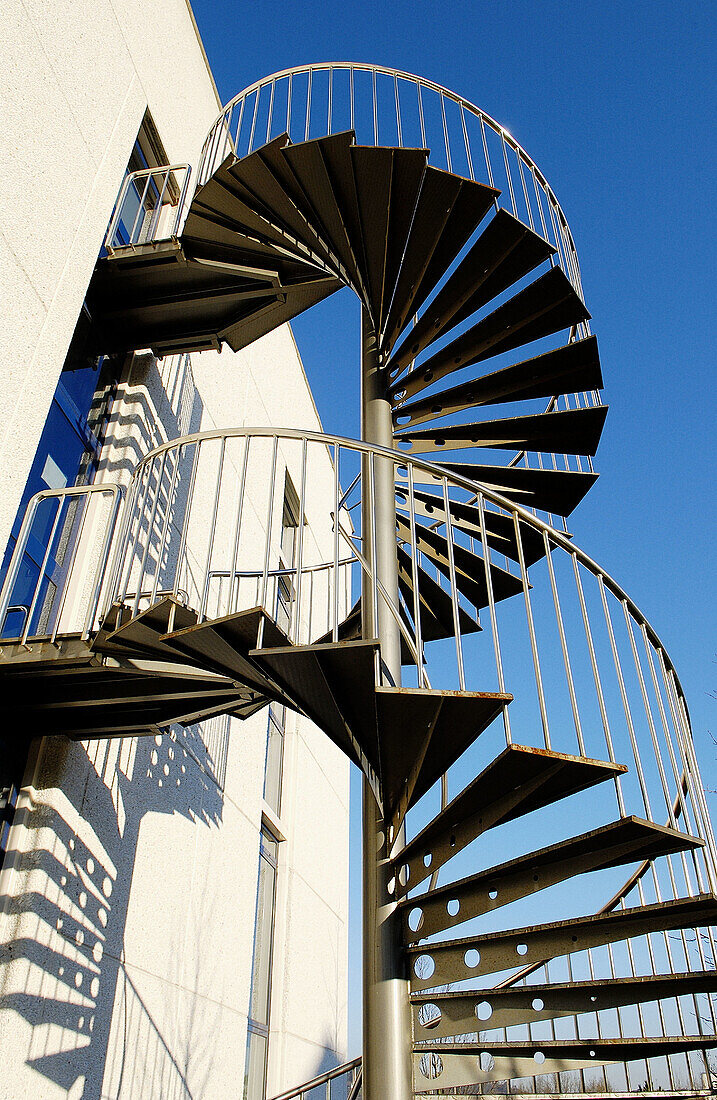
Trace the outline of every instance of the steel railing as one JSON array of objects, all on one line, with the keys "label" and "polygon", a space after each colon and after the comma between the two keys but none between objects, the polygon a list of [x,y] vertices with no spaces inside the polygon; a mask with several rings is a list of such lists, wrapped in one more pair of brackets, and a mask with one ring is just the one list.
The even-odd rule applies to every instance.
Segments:
[{"label": "steel railing", "polygon": [[111,254],[120,248],[136,246],[158,240],[177,238],[187,210],[187,201],[192,167],[188,164],[175,164],[143,169],[127,173],[123,182],[109,225],[104,243],[107,252]]},{"label": "steel railing", "polygon": [[284,132],[296,142],[353,129],[359,143],[430,148],[432,164],[502,190],[498,203],[553,244],[558,251],[558,262],[582,297],[579,262],[570,227],[551,186],[532,158],[504,126],[466,99],[439,84],[390,67],[347,62],[325,62],[289,68],[250,84],[224,107],[205,140],[198,173],[199,183],[204,183],[230,152],[242,157]]},{"label": "steel railing", "polygon": [[[25,645],[30,635],[46,637],[54,643],[59,633],[80,633],[82,637],[88,637],[97,619],[115,525],[122,494],[121,488],[113,482],[53,490],[41,490],[29,500],[0,594],[0,623],[4,629],[9,611],[22,607],[25,619],[17,641]],[[37,573],[36,580],[30,581],[26,601],[19,602],[15,595],[23,566],[32,574]],[[35,557],[28,552],[33,529],[39,520],[42,524],[40,554]],[[110,499],[104,517],[92,508],[94,501],[104,497]],[[39,513],[44,502],[48,502],[47,516],[41,517]],[[70,598],[74,603],[72,610],[67,607]]]},{"label": "steel railing", "polygon": [[[136,468],[114,533],[112,558],[104,549],[88,587],[85,629],[100,608],[119,602],[131,615],[166,592],[178,595],[202,617],[214,618],[260,604],[275,618],[279,585],[286,585],[285,630],[292,642],[343,637],[342,626],[366,576],[375,619],[382,605],[399,621],[409,652],[403,684],[513,693],[515,698],[476,743],[471,768],[477,768],[513,742],[629,766],[585,806],[585,828],[602,823],[610,806],[621,817],[632,814],[704,839],[704,847],[646,862],[626,880],[615,881],[610,907],[627,907],[717,892],[716,847],[693,744],[688,710],[678,675],[657,632],[621,586],[565,535],[504,496],[428,462],[339,437],[288,429],[244,428],[201,433],[163,444],[145,456]],[[630,943],[626,960],[612,947],[567,956],[570,973],[599,981],[630,973],[672,973],[709,968],[717,953],[713,929],[702,932],[654,933]],[[382,587],[371,566],[375,531],[361,531],[358,503],[385,462],[392,462],[397,490],[397,539],[404,565],[398,601]],[[695,994],[631,1018],[617,1014],[620,1034],[661,1035],[717,1032],[717,1016],[712,998]],[[22,640],[27,641],[38,626],[39,581],[30,599],[20,600],[12,590],[33,521],[27,516],[0,599],[0,619],[11,602],[29,606]],[[77,577],[82,532],[78,519],[54,518],[40,577],[61,537],[73,551],[67,578]],[[441,600],[444,638],[426,646],[421,608]],[[288,549],[282,514],[288,477],[296,487],[298,521]],[[670,1060],[674,1089],[695,1069],[686,1055]],[[561,964],[547,959],[535,973],[546,980],[568,980]],[[442,781],[443,800],[466,777],[460,763]],[[53,498],[113,490],[102,485],[37,495]],[[518,970],[511,980],[535,982],[532,972]],[[597,1013],[594,1028],[613,1026]],[[51,634],[55,638],[63,617],[58,611]],[[544,1033],[529,1026],[531,1040]]]},{"label": "steel railing", "polygon": [[274,1096],[270,1100],[357,1100],[360,1094],[361,1080],[361,1058],[358,1057],[317,1076],[302,1084]]}]

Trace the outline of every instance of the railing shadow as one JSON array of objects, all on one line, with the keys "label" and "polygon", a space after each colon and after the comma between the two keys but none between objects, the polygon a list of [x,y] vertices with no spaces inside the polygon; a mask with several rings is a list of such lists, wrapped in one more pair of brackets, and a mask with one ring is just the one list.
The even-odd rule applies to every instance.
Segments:
[{"label": "railing shadow", "polygon": [[12,936],[0,949],[6,975],[0,1000],[0,1009],[17,1013],[30,1025],[25,1061],[43,1078],[85,1100],[153,1094],[154,1082],[162,1081],[161,1096],[192,1097],[186,1073],[189,1056],[184,1041],[181,1051],[172,1050],[173,1038],[164,1037],[126,968],[125,954],[134,954],[125,934],[141,826],[147,814],[180,815],[207,829],[221,826],[224,793],[219,781],[227,752],[220,733],[215,732],[212,745],[217,761],[207,751],[199,727],[175,727],[163,736],[73,744],[63,738],[45,739],[40,748],[38,789],[54,787],[62,774],[72,780],[18,810],[15,823],[23,830],[22,850],[8,851],[20,891],[0,898],[0,905]]}]

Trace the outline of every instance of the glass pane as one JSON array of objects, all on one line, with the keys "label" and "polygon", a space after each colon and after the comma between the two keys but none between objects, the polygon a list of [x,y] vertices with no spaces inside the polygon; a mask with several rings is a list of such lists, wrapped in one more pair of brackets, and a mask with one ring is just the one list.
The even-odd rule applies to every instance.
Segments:
[{"label": "glass pane", "polygon": [[267,1037],[250,1031],[247,1037],[247,1044],[244,1089],[244,1100],[265,1100],[266,1063],[268,1042]]},{"label": "glass pane", "polygon": [[280,813],[282,768],[284,735],[282,730],[270,716],[268,727],[267,747],[265,769],[264,798],[267,803],[277,815]]},{"label": "glass pane", "polygon": [[[275,869],[263,855],[260,862],[255,934],[254,957],[250,1006],[250,1018],[260,1023],[268,1024],[270,994],[270,978],[273,931],[275,883],[276,873]],[[264,834],[262,834],[262,848],[264,845]]]}]

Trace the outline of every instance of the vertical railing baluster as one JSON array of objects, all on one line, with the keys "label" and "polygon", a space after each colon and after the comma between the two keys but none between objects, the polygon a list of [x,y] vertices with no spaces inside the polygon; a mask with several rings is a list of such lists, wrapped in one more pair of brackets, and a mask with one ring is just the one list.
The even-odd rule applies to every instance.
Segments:
[{"label": "vertical railing baluster", "polygon": [[412,568],[413,596],[413,614],[416,646],[418,658],[418,679],[417,686],[421,688],[423,669],[423,647],[419,582],[419,573],[415,505],[413,465],[409,460],[406,464],[408,481],[409,501],[409,516],[411,540]]},{"label": "vertical railing baluster", "polygon": [[246,436],[244,440],[239,485],[237,507],[237,515],[233,543],[228,603],[227,612],[231,613],[239,610],[239,579],[238,575],[239,549],[242,526],[244,496],[246,483],[251,436]]},{"label": "vertical railing baluster", "polygon": [[194,495],[197,471],[202,441],[198,440],[194,444],[194,451],[191,471],[179,544],[172,592],[174,596],[178,596],[182,561],[186,548],[191,511]]},{"label": "vertical railing baluster", "polygon": [[534,672],[538,697],[545,748],[551,749],[551,742],[547,710],[544,691],[538,649],[529,590],[528,572],[526,566],[518,515],[514,512],[513,519],[524,598]]},{"label": "vertical railing baluster", "polygon": [[226,436],[222,436],[221,440],[218,467],[209,538],[208,542],[202,601],[199,610],[199,622],[203,621],[207,614],[209,594],[211,567],[219,508],[223,477],[223,472],[226,449]]},{"label": "vertical railing baluster", "polygon": [[543,531],[543,540],[551,587],[565,670],[579,750],[582,757],[586,754],[577,696],[575,688],[564,623],[555,574],[554,565],[547,532]]},{"label": "vertical railing baluster", "polygon": [[442,92],[440,95],[440,101],[444,139],[445,150],[446,154],[447,168],[449,172],[452,172],[452,163],[446,113],[445,106],[445,98]]},{"label": "vertical railing baluster", "polygon": [[[593,675],[609,760],[613,764],[617,762],[614,750],[612,736],[592,632],[576,553],[571,553],[577,590],[590,657]],[[625,816],[625,804],[619,775],[615,775],[614,782],[618,809],[621,816]]]},{"label": "vertical railing baluster", "polygon": [[[485,499],[483,493],[478,492],[476,502],[479,512],[479,518],[488,603],[489,613],[498,681],[498,689],[501,694],[506,692],[498,625],[489,548],[485,518]],[[506,744],[510,745],[512,741],[509,713],[509,707],[503,706],[503,716]]]},{"label": "vertical railing baluster", "polygon": [[262,579],[261,598],[260,605],[271,615],[274,610],[268,608],[266,603],[271,547],[271,540],[276,480],[276,472],[278,457],[278,435],[273,435],[271,468],[269,487],[264,564]]},{"label": "vertical railing baluster", "polygon": [[155,496],[148,522],[146,542],[140,565],[136,592],[132,610],[132,617],[137,616],[142,593],[142,584],[149,553],[154,525],[159,504],[162,482],[166,465],[168,450],[163,450],[157,480]]},{"label": "vertical railing baluster", "polygon": [[339,543],[340,535],[339,531],[340,517],[339,499],[340,487],[340,473],[339,469],[340,455],[340,444],[334,440],[333,449],[334,458],[333,481],[334,518],[333,539],[333,603],[332,607],[333,619],[331,628],[333,641],[338,642],[339,614]]},{"label": "vertical railing baluster", "polygon": [[269,144],[270,138],[271,128],[273,117],[273,109],[276,83],[273,79],[271,83],[269,107],[267,121],[266,134],[265,143]]},{"label": "vertical railing baluster", "polygon": [[648,819],[652,820],[652,814],[649,795],[640,753],[636,737],[629,701],[619,654],[617,647],[612,620],[606,594],[603,576],[598,574],[598,585],[615,669],[618,681],[621,699],[637,774],[644,809]]},{"label": "vertical railing baluster", "polygon": [[63,509],[64,501],[63,497],[56,497],[57,505],[50,533],[39,570],[38,578],[29,607],[20,641],[20,645],[26,645],[32,620],[42,587],[45,572]]},{"label": "vertical railing baluster", "polygon": [[421,85],[419,81],[417,84],[418,106],[419,112],[419,118],[421,137],[421,148],[427,148],[425,123]]},{"label": "vertical railing baluster", "polygon": [[448,493],[448,477],[443,477],[442,482],[445,522],[449,569],[450,593],[451,597],[456,653],[458,668],[459,687],[461,691],[466,691],[466,686],[460,620],[456,571],[454,556],[453,533],[450,512],[450,501]]},{"label": "vertical railing baluster", "polygon": [[[307,459],[307,441],[305,437],[302,442],[302,453],[300,482],[298,527],[295,575],[296,573],[295,616],[295,623],[290,623],[289,632],[290,638],[293,627],[294,635],[294,642],[299,645],[300,637],[302,579],[303,565],[304,527],[305,519]],[[294,610],[292,606],[292,620],[294,617]]]},{"label": "vertical railing baluster", "polygon": [[373,109],[373,131],[374,139],[373,144],[377,147],[379,143],[378,114],[377,87],[377,79],[376,70],[372,68],[372,87]]},{"label": "vertical railing baluster", "polygon": [[151,605],[155,601],[158,589],[161,563],[164,552],[171,515],[171,504],[175,491],[176,481],[178,474],[183,444],[180,444],[175,454],[175,461],[170,484],[167,496],[167,501],[164,520],[157,553],[157,563],[150,601]]},{"label": "vertical railing baluster", "polygon": [[[487,142],[487,138],[483,116],[481,115],[480,120],[480,124],[482,141],[487,173],[490,187],[494,187],[494,180]],[[495,202],[499,202],[497,198]]]},{"label": "vertical railing baluster", "polygon": [[467,130],[467,126],[463,102],[461,100],[460,105],[460,115],[465,149],[469,171],[470,180],[475,180],[475,176],[469,138]]},{"label": "vertical railing baluster", "polygon": [[251,154],[253,148],[253,144],[258,111],[259,102],[261,91],[261,86],[259,86],[256,91],[251,126],[250,128],[249,143],[247,151],[247,155]]},{"label": "vertical railing baluster", "polygon": [[309,67],[308,72],[307,95],[306,99],[305,116],[304,139],[306,142],[309,138],[310,126],[311,104],[313,69]]}]

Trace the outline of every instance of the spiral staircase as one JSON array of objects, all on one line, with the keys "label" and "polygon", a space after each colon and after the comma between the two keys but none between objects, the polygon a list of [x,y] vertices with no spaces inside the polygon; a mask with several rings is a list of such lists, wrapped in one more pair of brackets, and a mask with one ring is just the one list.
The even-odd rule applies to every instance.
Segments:
[{"label": "spiral staircase", "polygon": [[[179,565],[143,599],[150,533],[158,516],[147,459],[114,532],[114,553],[97,585],[98,617],[83,638],[60,631],[49,642],[31,631],[3,643],[0,675],[13,727],[45,735],[128,736],[225,712],[242,719],[275,700],[309,717],[364,772],[389,840],[390,894],[382,899],[398,931],[412,1019],[412,1088],[415,1096],[499,1091],[535,1095],[655,1092],[696,1097],[712,1091],[707,1051],[717,1044],[712,994],[717,993],[711,926],[717,923],[714,856],[678,683],[659,640],[625,595],[573,547],[564,522],[597,478],[592,466],[606,414],[597,346],[578,284],[546,237],[502,205],[497,187],[433,165],[429,149],[359,143],[351,129],[301,141],[282,133],[244,155],[227,154],[196,190],[179,237],[116,249],[98,263],[89,294],[96,346],[102,353],[151,347],[157,355],[229,346],[238,351],[344,286],[359,297],[382,401],[391,407],[393,446],[326,439],[337,465],[343,447],[363,462],[356,495],[373,502],[376,483],[389,467],[395,515],[393,572],[380,574],[376,545],[381,521],[365,509],[360,533],[338,520],[347,503],[335,494],[333,578],[339,575],[339,533],[363,579],[362,597],[341,611],[334,591],[330,620],[308,631],[298,620],[280,629],[266,587],[252,605],[230,595],[223,608],[179,594]],[[590,569],[603,602],[607,584],[649,655],[634,658],[654,754],[646,764],[624,668],[615,660],[622,729],[607,719],[609,700],[578,570]],[[574,751],[563,751],[549,735],[547,695],[550,675],[536,641],[538,583],[545,587],[557,614],[552,653],[564,673],[577,737]],[[592,717],[605,735],[602,755],[584,716],[556,580],[558,557],[573,567],[598,704]],[[528,658],[511,677],[498,623],[520,608],[528,631]],[[399,632],[403,678],[386,660],[379,625],[389,617]],[[510,724],[524,693],[534,693],[539,737],[521,714]],[[449,799],[447,778],[457,761],[465,784]],[[174,441],[175,471],[197,441]],[[598,892],[618,874],[621,883],[610,898]],[[654,783],[665,794],[663,811],[648,793]],[[168,447],[149,458],[168,471]],[[494,652],[495,670],[472,689]],[[439,871],[468,870],[438,885]],[[12,568],[3,595],[5,609],[12,597]],[[608,613],[607,637],[615,657],[615,633]],[[500,918],[503,905],[523,919]],[[480,409],[504,406],[487,420]]]}]

